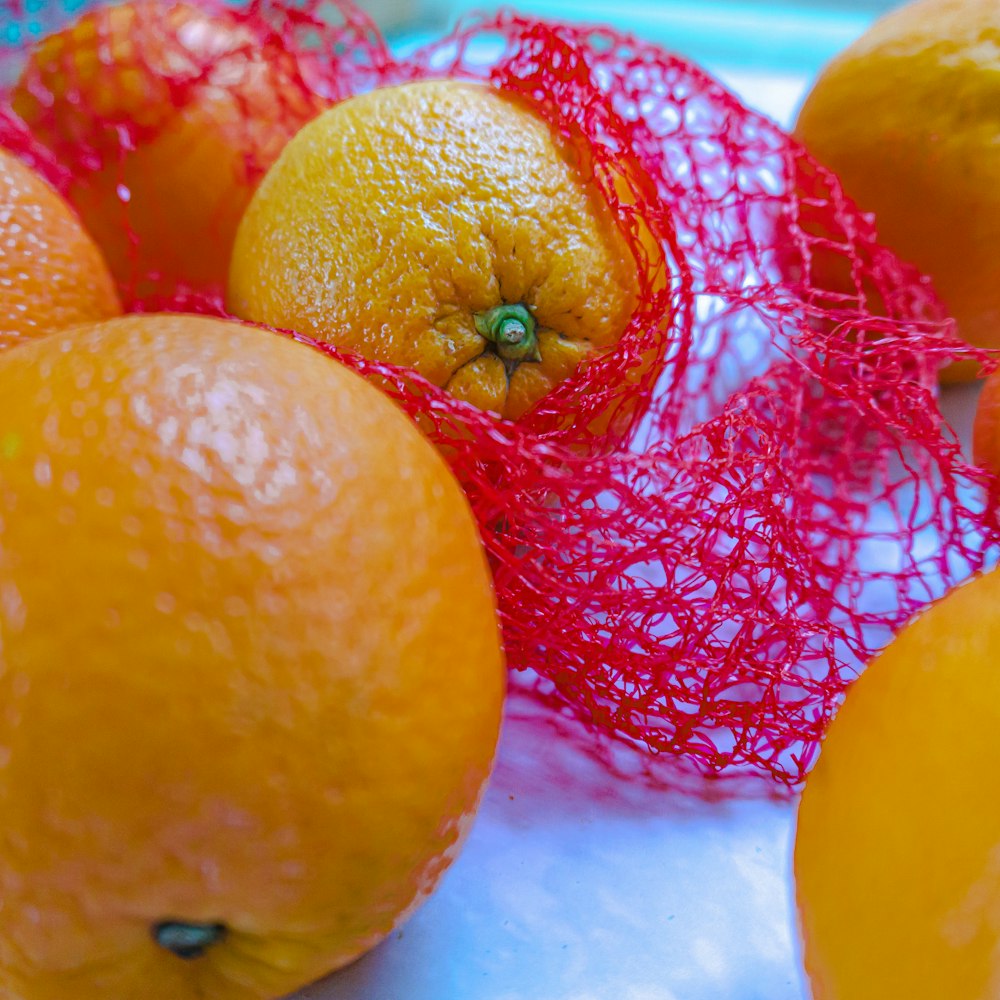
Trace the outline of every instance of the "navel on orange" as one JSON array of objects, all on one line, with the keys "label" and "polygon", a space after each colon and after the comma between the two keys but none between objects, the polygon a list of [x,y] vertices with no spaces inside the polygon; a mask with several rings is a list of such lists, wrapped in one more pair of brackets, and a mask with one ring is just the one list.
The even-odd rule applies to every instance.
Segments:
[{"label": "navel on orange", "polygon": [[462,843],[490,767],[500,719],[504,677],[490,577],[465,498],[438,454],[376,388],[315,350],[272,333],[223,320],[145,314],[59,333],[0,355],[0,636],[0,975],[6,1000],[274,1000],[344,963],[380,939],[431,890]]},{"label": "navel on orange", "polygon": [[[208,12],[186,2],[137,1],[98,8],[36,45],[12,94],[12,105],[39,138],[79,175],[68,194],[104,252],[122,290],[138,297],[168,280],[202,290],[224,287],[234,232],[256,184],[291,135],[321,107],[301,83],[292,55],[260,40],[245,23],[226,11]],[[137,148],[123,149],[118,124],[132,130]]]},{"label": "navel on orange", "polygon": [[66,201],[37,174],[10,153],[0,149],[0,349],[73,324],[110,318],[121,311],[111,276],[97,246]]},{"label": "navel on orange", "polygon": [[575,154],[527,104],[484,85],[434,80],[386,88],[347,100],[320,115],[291,141],[259,187],[239,227],[230,270],[228,307],[240,317],[302,332],[378,360],[411,367],[460,398],[513,419],[519,417],[589,357],[615,346],[637,301],[636,263],[595,185],[586,179]]},{"label": "navel on orange", "polygon": [[997,909],[1000,898],[1000,801],[992,794],[1000,748],[1000,572],[994,571],[963,585],[923,612],[872,662],[852,688],[830,728],[817,765],[808,778],[799,811],[795,848],[795,870],[806,966],[816,1000],[943,1000],[991,1000],[1000,994]]}]

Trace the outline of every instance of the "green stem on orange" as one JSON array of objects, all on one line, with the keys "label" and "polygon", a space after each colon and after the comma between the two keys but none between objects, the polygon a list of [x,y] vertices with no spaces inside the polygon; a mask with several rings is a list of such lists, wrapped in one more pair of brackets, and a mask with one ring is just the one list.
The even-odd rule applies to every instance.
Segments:
[{"label": "green stem on orange", "polygon": [[221,940],[226,935],[226,926],[220,923],[206,923],[175,921],[163,921],[153,925],[152,934],[157,944],[183,959],[193,959],[202,956],[208,947]]},{"label": "green stem on orange", "polygon": [[477,331],[485,338],[493,343],[497,354],[506,361],[514,362],[529,361],[541,362],[536,329],[538,324],[527,306],[521,303],[508,304],[504,303],[486,311],[475,314],[474,320]]}]

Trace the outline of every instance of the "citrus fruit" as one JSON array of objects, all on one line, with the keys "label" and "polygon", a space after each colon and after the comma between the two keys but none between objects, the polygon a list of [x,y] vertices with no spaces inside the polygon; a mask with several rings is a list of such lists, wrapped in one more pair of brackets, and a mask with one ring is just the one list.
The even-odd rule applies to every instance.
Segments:
[{"label": "citrus fruit", "polygon": [[295,136],[261,183],[239,227],[230,270],[228,308],[240,317],[302,332],[377,360],[408,366],[463,400],[517,419],[589,357],[616,344],[636,303],[636,264],[594,184],[586,180],[578,157],[527,104],[484,85],[451,81],[426,81],[378,90],[349,99],[324,112]]},{"label": "citrus fruit", "polygon": [[1000,373],[994,373],[983,384],[977,403],[973,425],[973,454],[975,462],[1000,476]]},{"label": "citrus fruit", "polygon": [[[165,278],[198,290],[223,289],[235,229],[257,181],[292,134],[320,108],[301,82],[293,58],[271,42],[262,41],[236,14],[204,11],[191,4],[138,0],[95,10],[36,45],[12,94],[12,105],[36,135],[79,175],[68,194],[103,250],[121,288],[139,297]],[[130,129],[135,149],[127,149],[118,126]]]},{"label": "citrus fruit", "polygon": [[[957,322],[959,335],[974,346],[1000,348],[1000,288],[993,249],[1000,238],[1000,146],[996,141],[997,76],[1000,66],[995,38],[1000,19],[999,0],[917,0],[885,15],[823,70],[801,108],[794,131],[810,152],[838,174],[848,194],[865,210],[874,212],[880,238],[901,257],[926,272]],[[948,378],[972,377],[976,366],[964,362],[949,369]]]},{"label": "citrus fruit", "polygon": [[121,312],[114,285],[100,251],[65,200],[36,173],[11,154],[0,149],[0,349],[48,332],[78,323],[109,318]]},{"label": "citrus fruit", "polygon": [[0,864],[0,973],[6,1000],[251,1000],[280,997],[347,961],[385,935],[431,889],[460,846],[492,763],[505,681],[489,572],[466,499],[438,454],[379,390],[318,351],[267,331],[205,317],[145,314],[53,334],[0,356],[5,400],[0,425]]},{"label": "citrus fruit", "polygon": [[795,869],[805,962],[816,1000],[942,1000],[989,1000],[1000,995],[1000,856],[1000,806],[992,793],[1000,750],[1000,573],[993,571],[954,590],[911,622],[869,666],[852,688],[830,728],[817,765],[808,778],[799,809],[795,851]]}]

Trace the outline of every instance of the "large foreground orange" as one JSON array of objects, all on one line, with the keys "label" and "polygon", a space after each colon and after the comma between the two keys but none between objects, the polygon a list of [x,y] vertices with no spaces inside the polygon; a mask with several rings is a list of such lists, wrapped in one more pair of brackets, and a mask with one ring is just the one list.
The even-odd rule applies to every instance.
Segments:
[{"label": "large foreground orange", "polygon": [[463,840],[492,761],[505,680],[489,575],[466,500],[438,455],[375,388],[318,352],[271,333],[207,318],[138,315],[36,341],[0,357],[4,404],[0,430],[0,973],[5,1000],[260,1000],[281,997],[369,948],[431,890]]},{"label": "large foreground orange", "polygon": [[517,419],[587,359],[617,343],[636,303],[637,265],[594,183],[587,180],[578,155],[526,104],[483,85],[436,80],[383,89],[348,100],[327,111],[298,133],[262,182],[239,227],[230,271],[228,305],[240,317],[300,331],[375,359],[411,367],[464,400]]},{"label": "large foreground orange", "polygon": [[815,1000],[993,1000],[1000,995],[1000,800],[995,793],[1000,740],[1000,574],[996,570],[957,589],[918,616],[870,666],[851,689],[826,738],[818,764],[809,777],[800,806],[795,851],[795,870],[806,961]]},{"label": "large foreground orange", "polygon": [[99,249],[65,200],[37,174],[11,154],[0,149],[0,349],[78,323],[109,318],[121,312],[113,281]]},{"label": "large foreground orange", "polygon": [[[837,172],[847,192],[866,210],[874,212],[880,236],[898,255],[925,270],[957,321],[960,336],[981,347],[1000,348],[1000,293],[995,248],[1000,238],[1000,146],[997,142],[997,80],[1000,64],[996,35],[1000,21],[1000,0],[918,0],[889,13],[825,67],[799,113],[795,131],[812,154]],[[950,373],[970,375],[976,370],[967,365]]]},{"label": "large foreground orange", "polygon": [[[39,138],[79,172],[69,195],[108,258],[113,273],[127,295],[139,295],[180,282],[199,291],[224,287],[234,233],[257,182],[298,128],[320,109],[320,101],[303,86],[291,55],[272,44],[265,45],[235,14],[205,11],[190,3],[135,0],[121,5],[100,7],[36,45],[12,94],[12,104]],[[128,151],[117,126],[132,130],[136,147]]]}]

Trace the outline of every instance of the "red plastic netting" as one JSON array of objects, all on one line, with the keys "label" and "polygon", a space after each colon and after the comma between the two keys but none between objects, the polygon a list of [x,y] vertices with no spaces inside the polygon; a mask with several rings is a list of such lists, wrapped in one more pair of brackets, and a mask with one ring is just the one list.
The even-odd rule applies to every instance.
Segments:
[{"label": "red plastic netting", "polygon": [[[473,409],[403,369],[342,354],[342,361],[378,380],[444,451],[468,493],[492,562],[514,685],[603,735],[684,760],[706,774],[766,773],[790,786],[802,779],[840,696],[864,660],[923,603],[996,557],[998,532],[986,474],[967,466],[935,402],[936,371],[951,359],[977,356],[958,344],[927,282],[878,245],[873,223],[845,198],[835,178],[808,158],[790,138],[689,62],[616,31],[546,24],[510,13],[467,20],[446,38],[396,59],[368,21],[350,6],[312,1],[258,0],[239,12],[202,2],[199,8],[239,29],[224,38],[183,30],[151,47],[140,17],[124,33],[142,43],[125,47],[106,24],[101,60],[129,63],[136,100],[108,99],[123,77],[60,53],[60,76],[25,60],[28,39],[71,20],[58,4],[12,9],[6,21],[8,83],[24,72],[19,108],[39,142],[9,110],[0,121],[2,142],[43,170],[88,215],[116,198],[116,235],[128,252],[109,255],[130,308],[185,308],[224,314],[220,290],[234,207],[228,202],[198,237],[199,259],[223,260],[222,270],[189,270],[145,234],[184,215],[176,201],[137,205],[133,182],[150,147],[170,131],[171,115],[211,87],[232,149],[233,189],[242,201],[295,127],[326,104],[377,86],[442,76],[479,79],[529,99],[567,142],[587,150],[594,180],[608,199],[643,274],[639,306],[617,347],[566,381],[516,424]],[[280,86],[261,86],[262,74],[278,74]]]}]

